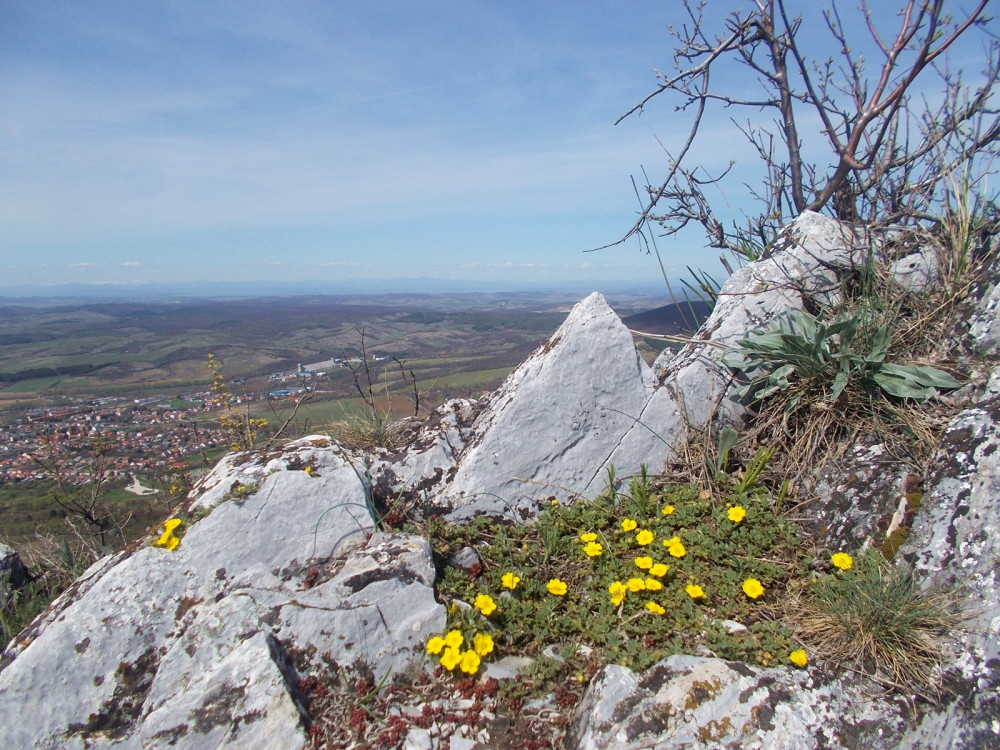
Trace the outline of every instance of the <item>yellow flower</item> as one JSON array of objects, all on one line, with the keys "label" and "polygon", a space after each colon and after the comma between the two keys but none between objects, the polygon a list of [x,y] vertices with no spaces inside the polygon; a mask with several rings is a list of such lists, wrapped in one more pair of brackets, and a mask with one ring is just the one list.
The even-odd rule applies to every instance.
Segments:
[{"label": "yellow flower", "polygon": [[668,504],[663,507],[661,511],[663,515],[668,515],[673,514],[675,510],[674,506]]},{"label": "yellow flower", "polygon": [[806,652],[802,649],[799,649],[789,654],[789,659],[792,663],[801,668],[807,665],[808,661]]},{"label": "yellow flower", "polygon": [[658,580],[654,578],[646,578],[645,581],[645,589],[648,591],[660,591],[663,587],[662,583]]},{"label": "yellow flower", "polygon": [[587,543],[596,541],[597,537],[597,533],[585,533],[580,535],[580,541]]},{"label": "yellow flower", "polygon": [[650,531],[645,529],[639,531],[636,536],[636,541],[640,546],[644,546],[648,545],[653,542],[654,538],[654,534]]},{"label": "yellow flower", "polygon": [[584,546],[584,551],[588,556],[593,557],[599,556],[603,553],[603,548],[601,544],[594,541],[590,541]]},{"label": "yellow flower", "polygon": [[473,643],[473,648],[476,654],[482,657],[486,656],[494,650],[494,642],[491,636],[486,633],[479,633],[474,636]]},{"label": "yellow flower", "polygon": [[546,587],[550,594],[558,596],[562,596],[566,594],[568,589],[566,583],[557,578],[553,578],[547,582]]},{"label": "yellow flower", "polygon": [[754,578],[748,578],[743,583],[742,588],[745,594],[752,599],[757,599],[764,593],[764,589],[760,581]]},{"label": "yellow flower", "polygon": [[446,648],[440,660],[440,664],[448,671],[453,671],[459,664],[462,660],[462,655],[458,648],[450,648]]},{"label": "yellow flower", "polygon": [[657,615],[663,615],[666,610],[660,605],[651,601],[647,602],[645,606],[647,610]]},{"label": "yellow flower", "polygon": [[746,517],[746,510],[741,506],[735,506],[728,509],[728,516],[729,520],[735,523],[741,522]]},{"label": "yellow flower", "polygon": [[625,597],[628,589],[621,581],[616,581],[609,586],[609,591],[611,595],[611,600],[614,606],[619,606]]},{"label": "yellow flower", "polygon": [[171,533],[179,527],[182,523],[181,519],[173,518],[164,522],[163,526],[167,533]]},{"label": "yellow flower", "polygon": [[634,530],[637,526],[637,522],[635,520],[628,518],[623,520],[621,525],[623,530],[627,532]]},{"label": "yellow flower", "polygon": [[154,546],[161,547],[171,550],[175,549],[179,545],[180,539],[173,534],[174,530],[181,526],[182,520],[174,518],[164,522],[163,527],[165,530],[153,544]]},{"label": "yellow flower", "polygon": [[557,498],[553,497],[550,500],[550,505],[554,507],[558,506],[559,505],[559,501]]},{"label": "yellow flower", "polygon": [[633,593],[645,590],[646,586],[645,581],[640,578],[632,578],[627,581],[626,585],[629,591],[633,592]]},{"label": "yellow flower", "polygon": [[653,561],[651,557],[645,556],[647,557],[639,557],[635,558],[635,565],[641,569],[645,570],[649,570],[653,565]]},{"label": "yellow flower", "polygon": [[180,539],[167,532],[166,532],[154,542],[154,546],[162,547],[171,550],[175,549],[179,544]]},{"label": "yellow flower", "polygon": [[703,598],[705,595],[704,590],[699,585],[695,585],[691,584],[685,588],[686,593],[693,599]]},{"label": "yellow flower", "polygon": [[686,552],[684,546],[676,536],[662,544],[667,548],[670,555],[676,558],[681,558],[685,556]]},{"label": "yellow flower", "polygon": [[311,466],[307,466],[304,470],[304,472],[308,475],[312,476],[312,468]]},{"label": "yellow flower", "polygon": [[649,572],[651,575],[659,578],[665,576],[669,570],[669,566],[661,563],[656,563],[650,567]]},{"label": "yellow flower", "polygon": [[853,559],[848,553],[839,552],[832,555],[831,561],[833,565],[842,570],[850,570],[853,565]]},{"label": "yellow flower", "polygon": [[460,666],[461,671],[471,675],[477,672],[481,662],[480,657],[474,650],[468,650],[461,655]]},{"label": "yellow flower", "polygon": [[489,595],[483,594],[479,594],[474,601],[474,607],[480,611],[483,615],[488,617],[490,614],[496,610],[497,606],[493,599]]},{"label": "yellow flower", "polygon": [[446,645],[444,639],[438,636],[433,636],[428,642],[426,648],[428,654],[435,655],[441,653],[445,646]]},{"label": "yellow flower", "polygon": [[510,571],[502,576],[502,584],[506,589],[515,590],[521,579],[521,578]]},{"label": "yellow flower", "polygon": [[444,641],[447,648],[452,649],[456,649],[460,648],[464,641],[464,638],[461,632],[457,630],[452,630],[444,636]]}]

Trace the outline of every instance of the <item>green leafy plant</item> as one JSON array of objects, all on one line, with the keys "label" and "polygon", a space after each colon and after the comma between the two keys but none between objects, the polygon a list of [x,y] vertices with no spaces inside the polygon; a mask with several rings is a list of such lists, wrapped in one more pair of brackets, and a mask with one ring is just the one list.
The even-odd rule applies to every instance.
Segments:
[{"label": "green leafy plant", "polygon": [[859,328],[857,317],[846,317],[828,323],[804,312],[788,312],[769,330],[758,332],[740,340],[723,355],[723,361],[727,366],[747,372],[764,371],[739,389],[740,396],[762,401],[780,392],[795,390],[786,405],[786,410],[793,409],[803,396],[822,392],[829,401],[835,401],[851,385],[863,391],[878,391],[895,398],[925,401],[937,395],[940,389],[958,388],[960,384],[946,372],[930,366],[898,364],[886,361],[890,340],[887,326],[882,324],[872,336],[864,353],[854,351]]},{"label": "green leafy plant", "polygon": [[[427,531],[439,569],[438,592],[449,606],[448,632],[458,631],[469,644],[478,633],[489,631],[495,648],[485,660],[511,655],[531,656],[536,663],[547,658],[545,676],[525,677],[540,692],[571,681],[588,679],[606,662],[643,670],[672,653],[694,653],[706,646],[724,658],[741,659],[765,665],[786,662],[795,647],[790,631],[772,620],[792,579],[806,577],[806,552],[791,523],[774,514],[768,493],[746,478],[742,495],[733,494],[734,485],[717,494],[694,485],[664,485],[646,473],[631,479],[627,490],[614,495],[610,490],[596,499],[547,505],[537,521],[526,525],[502,525],[480,518],[465,526],[429,521]],[[475,573],[447,564],[454,552],[473,545],[483,562]],[[747,626],[735,633],[719,623],[731,619]],[[456,653],[441,668],[456,671]],[[430,655],[437,660],[442,652],[434,640]]]}]

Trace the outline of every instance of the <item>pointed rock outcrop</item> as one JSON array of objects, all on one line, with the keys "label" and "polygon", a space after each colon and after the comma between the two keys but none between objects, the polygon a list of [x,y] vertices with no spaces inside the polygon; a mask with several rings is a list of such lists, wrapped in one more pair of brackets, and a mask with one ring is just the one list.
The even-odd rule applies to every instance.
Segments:
[{"label": "pointed rock outcrop", "polygon": [[[493,395],[474,426],[466,448],[460,456],[456,474],[434,501],[456,509],[452,517],[465,517],[483,511],[511,516],[533,515],[540,497],[590,495],[600,491],[604,473],[624,436],[632,429],[648,402],[656,385],[653,373],[637,353],[630,333],[602,296],[596,292],[577,304],[549,341],[513,372]],[[659,469],[666,454],[666,445],[650,434],[643,450],[617,456],[616,468],[627,474],[637,472],[641,460]]]}]

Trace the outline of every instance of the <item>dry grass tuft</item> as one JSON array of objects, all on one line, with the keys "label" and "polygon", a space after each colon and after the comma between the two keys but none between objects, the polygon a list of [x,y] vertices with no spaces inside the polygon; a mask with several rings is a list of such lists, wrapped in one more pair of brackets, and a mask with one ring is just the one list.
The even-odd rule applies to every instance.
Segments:
[{"label": "dry grass tuft", "polygon": [[806,646],[810,656],[823,661],[833,670],[847,669],[871,678],[888,688],[906,691],[933,702],[939,700],[944,691],[941,681],[945,636],[964,618],[958,609],[960,598],[957,594],[921,591],[916,585],[909,571],[888,565],[876,552],[870,551],[855,559],[853,568],[822,579],[794,597],[789,605],[786,621]]},{"label": "dry grass tuft", "polygon": [[400,421],[392,417],[390,413],[366,406],[359,412],[348,413],[333,429],[333,437],[342,445],[351,450],[364,450],[376,448],[394,449],[398,447],[405,431]]}]

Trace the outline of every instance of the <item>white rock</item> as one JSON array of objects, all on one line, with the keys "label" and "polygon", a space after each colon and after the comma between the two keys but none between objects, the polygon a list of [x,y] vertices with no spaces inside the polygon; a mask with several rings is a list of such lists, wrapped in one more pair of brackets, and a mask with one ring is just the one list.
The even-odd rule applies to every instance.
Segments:
[{"label": "white rock", "polygon": [[[630,333],[600,294],[594,293],[578,304],[545,346],[539,349],[504,382],[475,423],[468,447],[461,455],[454,479],[434,500],[458,509],[451,517],[467,517],[481,510],[517,517],[533,514],[540,497],[595,494],[600,488],[604,470],[622,437],[632,429],[635,418],[641,415],[655,387],[655,378],[634,347]],[[666,450],[652,446],[643,458],[658,469]],[[619,467],[625,474],[638,471],[640,463],[633,461]]]},{"label": "white rock", "polygon": [[[132,742],[137,728],[145,738],[167,737],[185,722],[163,717],[185,715],[204,710],[222,684],[247,686],[228,708],[244,718],[265,709],[269,718],[227,730],[208,729],[206,744],[265,747],[270,738],[300,737],[301,726],[283,679],[278,639],[288,639],[299,649],[372,665],[380,671],[402,669],[419,656],[427,636],[444,628],[444,608],[433,600],[434,572],[426,540],[405,536],[375,537],[367,547],[353,550],[330,581],[302,591],[306,569],[348,551],[351,540],[364,540],[371,527],[362,481],[352,465],[324,439],[307,439],[265,456],[232,455],[205,479],[203,494],[190,507],[209,514],[185,528],[179,547],[172,551],[140,543],[97,564],[4,654],[9,662],[0,674],[0,747],[75,747],[104,740]],[[231,496],[231,487],[252,480],[258,489],[245,497]]]}]

